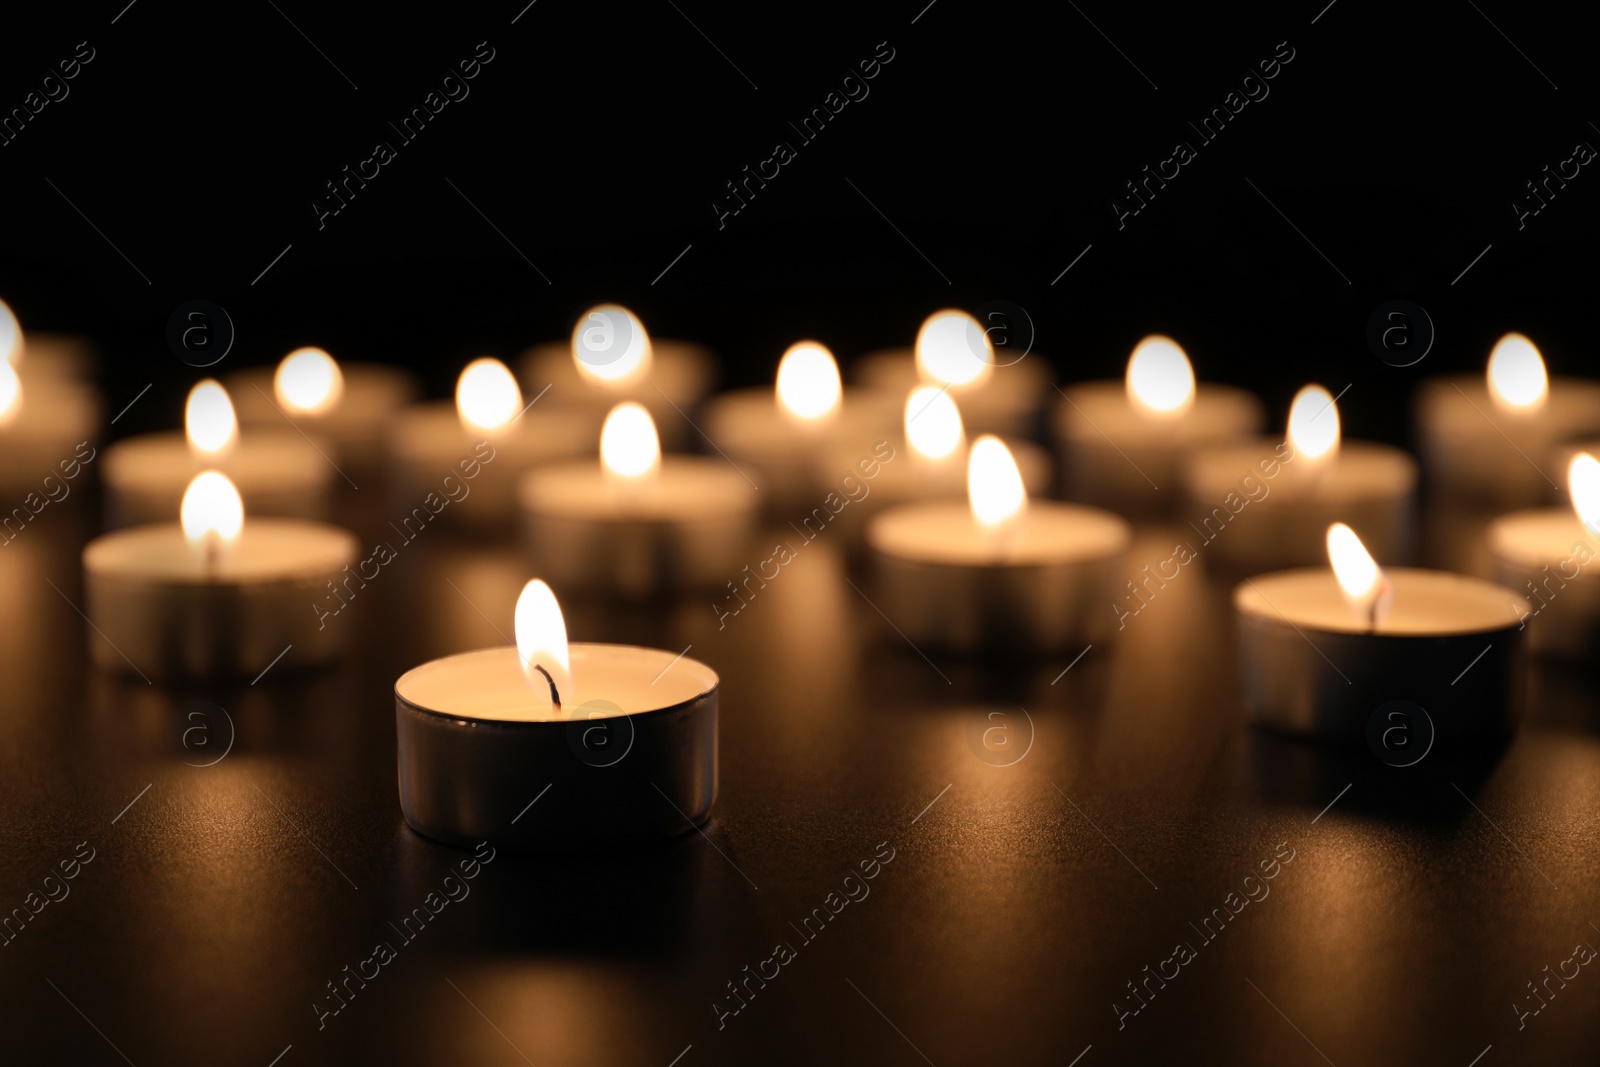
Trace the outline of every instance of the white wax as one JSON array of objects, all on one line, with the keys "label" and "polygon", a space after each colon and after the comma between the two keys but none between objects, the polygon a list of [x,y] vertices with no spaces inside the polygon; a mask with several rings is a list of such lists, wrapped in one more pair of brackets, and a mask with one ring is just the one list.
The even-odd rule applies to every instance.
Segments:
[{"label": "white wax", "polygon": [[321,513],[327,488],[340,475],[328,458],[331,446],[288,429],[281,431],[253,430],[241,434],[230,451],[221,456],[203,457],[194,454],[183,432],[145,434],[117,442],[107,447],[104,462],[104,480],[112,499],[113,510],[136,522],[178,516],[183,494],[194,477],[205,469],[216,469],[227,475],[241,495],[246,514],[315,516]]},{"label": "white wax", "polygon": [[452,472],[460,460],[472,458],[476,444],[485,441],[495,450],[495,458],[486,466],[500,472],[526,469],[535,464],[592,453],[600,436],[601,420],[593,411],[557,407],[542,408],[554,391],[525,411],[521,418],[499,431],[487,431],[462,423],[453,401],[435,401],[404,408],[391,423],[388,444],[396,461],[434,479]]},{"label": "white wax", "polygon": [[[889,437],[895,448],[895,459],[882,466],[879,474],[869,485],[869,499],[876,497],[881,504],[950,497],[966,497],[969,446],[960,448],[950,455],[936,460],[917,453],[900,435]],[[1032,496],[1042,496],[1050,490],[1053,467],[1049,454],[1037,445],[1018,439],[1006,439],[1005,444],[1016,462],[1025,486]],[[830,470],[849,471],[859,457],[859,452],[835,443]]]},{"label": "white wax", "polygon": [[[1000,353],[990,374],[983,381],[962,385],[951,385],[948,392],[958,403],[969,437],[980,433],[1023,434],[1030,430],[1033,416],[1044,404],[1048,395],[1055,395],[1050,386],[1051,370],[1048,362],[1036,354],[1003,366],[998,364],[1012,357]],[[884,391],[902,401],[918,385],[929,384],[920,377],[913,348],[896,348],[868,353],[851,365],[852,379],[864,387]]]},{"label": "white wax", "polygon": [[1416,393],[1416,414],[1419,449],[1430,476],[1447,489],[1510,505],[1534,503],[1559,497],[1564,490],[1566,471],[1559,466],[1558,444],[1572,438],[1600,434],[1600,382],[1568,377],[1550,377],[1546,403],[1532,411],[1505,411],[1490,397],[1485,379],[1480,375],[1433,378],[1421,382]]},{"label": "white wax", "polygon": [[[703,426],[710,441],[743,468],[747,464],[755,469],[747,472],[763,493],[781,499],[826,492],[829,482],[850,471],[855,459],[872,457],[876,442],[896,439],[904,398],[873,390],[845,390],[839,410],[833,416],[811,422],[797,421],[779,408],[774,388],[749,388],[719,395],[709,402]],[[854,453],[850,465],[835,472],[833,458],[842,453]]]},{"label": "white wax", "polygon": [[597,461],[555,465],[526,474],[518,491],[522,506],[533,513],[603,522],[657,522],[691,524],[756,510],[756,491],[731,465],[717,457],[667,456],[654,477],[626,480],[609,475]]},{"label": "white wax", "polygon": [[1026,515],[1011,528],[994,531],[982,529],[965,501],[933,502],[892,507],[871,518],[865,534],[870,547],[881,554],[917,562],[984,567],[1021,567],[1101,560],[1125,551],[1131,537],[1129,525],[1120,517],[1096,508],[1034,500],[1029,503]]},{"label": "white wax", "polygon": [[[559,714],[552,707],[542,676],[534,675],[538,685],[530,684],[515,647],[503,646],[456,654],[427,662],[403,674],[395,683],[396,696],[412,705],[452,717],[483,720],[557,722],[642,713],[672,707],[708,693],[718,685],[718,674],[701,662],[672,652],[625,645],[572,643],[569,650],[573,692],[561,694],[562,708]],[[614,711],[599,701],[622,709]]]},{"label": "white wax", "polygon": [[[1405,568],[1385,568],[1394,593],[1390,613],[1376,629],[1376,636],[1447,636],[1496,631],[1517,624],[1528,609],[1522,598],[1500,585],[1448,572]],[[1330,567],[1319,567],[1276,572],[1255,577],[1235,588],[1235,610],[1281,623],[1285,620],[1306,632],[1361,634],[1374,632],[1364,616],[1349,605]]]},{"label": "white wax", "polygon": [[[8,491],[25,486],[37,487],[46,475],[60,476],[62,461],[83,460],[76,447],[83,442],[92,444],[100,438],[101,406],[94,392],[86,387],[47,378],[24,379],[21,405],[8,423],[0,424],[0,487]],[[94,454],[85,448],[86,457]]]},{"label": "white wax", "polygon": [[[1288,452],[1289,462],[1277,461],[1276,451],[1282,440],[1263,438],[1253,444],[1210,448],[1189,457],[1183,467],[1185,487],[1198,501],[1211,501],[1220,506],[1229,492],[1245,495],[1239,484],[1247,474],[1268,487],[1268,497],[1281,494],[1280,499],[1323,507],[1346,505],[1375,500],[1404,500],[1413,492],[1417,479],[1416,463],[1407,453],[1391,446],[1363,441],[1343,441],[1337,454],[1320,461]],[[1275,476],[1269,479],[1260,465],[1264,459],[1275,462]]]},{"label": "white wax", "polygon": [[368,363],[339,363],[344,385],[338,403],[324,411],[310,412],[292,410],[281,403],[274,390],[275,367],[246,369],[228,376],[225,383],[241,425],[274,429],[288,429],[291,423],[314,436],[332,441],[342,453],[369,456],[381,451],[383,431],[397,410],[413,401],[418,391],[414,376],[400,368]]},{"label": "white wax", "polygon": [[663,440],[678,446],[696,437],[685,416],[693,417],[693,409],[714,385],[717,369],[715,359],[706,347],[687,341],[651,338],[653,354],[649,372],[636,379],[612,383],[589,381],[577,369],[570,341],[547,342],[528,349],[517,364],[519,382],[529,399],[549,385],[550,393],[541,404],[556,396],[560,406],[585,409],[601,418],[616,404],[629,399],[643,405],[650,413]]},{"label": "white wax", "polygon": [[1260,400],[1242,389],[1198,382],[1192,407],[1181,413],[1164,416],[1138,409],[1128,398],[1125,382],[1117,379],[1079,383],[1065,388],[1056,410],[1056,430],[1062,442],[1071,446],[1108,447],[1107,441],[1128,453],[1181,453],[1198,446],[1226,442],[1259,430],[1263,418]]},{"label": "white wax", "polygon": [[140,526],[107,534],[93,540],[84,551],[84,567],[89,574],[129,581],[179,585],[236,586],[319,578],[355,561],[358,545],[353,533],[327,524],[299,520],[247,517],[235,542],[220,549],[213,563],[190,545],[177,522]]},{"label": "white wax", "polygon": [[1588,554],[1600,556],[1600,536],[1584,527],[1569,507],[1517,511],[1502,516],[1492,521],[1487,530],[1487,543],[1491,552],[1497,559],[1519,565],[1533,571],[1572,559],[1577,546],[1586,546]]}]

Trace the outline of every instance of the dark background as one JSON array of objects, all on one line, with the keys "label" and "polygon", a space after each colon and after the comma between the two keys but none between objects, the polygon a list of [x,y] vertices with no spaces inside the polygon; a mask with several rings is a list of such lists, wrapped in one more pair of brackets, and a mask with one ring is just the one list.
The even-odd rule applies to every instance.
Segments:
[{"label": "dark background", "polygon": [[[1600,735],[1591,680],[1541,667],[1522,734],[1507,752],[1439,755],[1409,772],[1252,733],[1237,702],[1224,584],[1195,575],[1146,610],[1112,651],[997,670],[940,658],[930,671],[845,584],[836,546],[821,542],[724,632],[698,600],[645,616],[568,610],[573,636],[693,648],[723,675],[722,798],[708,831],[640,855],[500,859],[321,1033],[310,1005],[460,858],[406,830],[395,802],[391,680],[421,658],[499,641],[480,614],[506,620],[523,568],[512,552],[428,544],[351,615],[362,653],[336,673],[235,685],[155,687],[86,670],[77,553],[97,527],[92,498],[80,493],[0,553],[0,907],[12,908],[85,839],[98,857],[0,956],[0,1063],[673,1063],[1061,1063],[1227,1063],[1473,1063],[1590,1063],[1600,1038],[1600,979],[1587,968],[1521,1031],[1509,1006],[1599,924]],[[97,56],[0,156],[0,291],[27,326],[94,336],[111,413],[154,382],[114,435],[177,425],[194,372],[166,348],[166,318],[190,298],[223,305],[239,332],[222,372],[316,342],[343,358],[403,362],[445,396],[464,359],[560,336],[588,303],[623,301],[659,335],[701,339],[722,354],[726,383],[765,383],[786,344],[813,335],[849,357],[909,340],[928,311],[1004,298],[1026,309],[1059,381],[1116,375],[1137,337],[1159,328],[1186,344],[1202,378],[1246,384],[1268,399],[1275,423],[1307,379],[1338,389],[1347,434],[1405,442],[1410,386],[1441,369],[1477,369],[1506,329],[1533,336],[1557,372],[1593,373],[1590,253],[1600,195],[1586,169],[1520,232],[1509,201],[1592,128],[1593,58],[1577,14],[1527,5],[1320,3],[1243,8],[1004,4],[598,4],[470,5],[346,8],[144,1],[7,13],[0,39],[0,107],[9,109],[85,39]],[[710,1003],[883,840],[899,851],[872,891],[720,1033]],[[1298,851],[1272,890],[1121,1033],[1109,1005],[1283,840]],[[1106,203],[1281,40],[1296,51],[1271,86],[1120,232]],[[709,203],[882,40],[896,51],[870,89],[720,231]],[[320,232],[309,202],[481,40],[496,59]],[[1364,340],[1372,309],[1400,297],[1426,308],[1439,336],[1422,364],[1390,368]],[[1011,768],[977,759],[970,731],[1026,707],[1033,749]],[[208,729],[237,743],[215,767],[188,735],[190,700],[208,701]],[[1168,543],[1144,531],[1135,558],[1164,559]]]}]

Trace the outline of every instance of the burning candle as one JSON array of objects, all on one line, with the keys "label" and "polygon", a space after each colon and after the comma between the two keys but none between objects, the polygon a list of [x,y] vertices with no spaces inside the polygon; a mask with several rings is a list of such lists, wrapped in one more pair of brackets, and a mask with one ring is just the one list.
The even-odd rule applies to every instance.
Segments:
[{"label": "burning candle", "polygon": [[728,579],[729,561],[740,557],[754,528],[759,504],[756,491],[735,468],[719,457],[662,456],[655,425],[645,407],[630,401],[612,408],[601,431],[599,460],[550,466],[525,474],[519,491],[525,543],[536,568],[552,575],[562,588],[592,589],[638,598],[671,589],[718,586]]},{"label": "burning candle", "polygon": [[624,645],[569,643],[559,605],[545,582],[534,579],[523,588],[514,614],[516,645],[482,649],[433,660],[404,673],[395,684],[400,800],[406,821],[418,834],[464,847],[488,840],[497,845],[581,849],[668,837],[695,827],[709,816],[717,788],[717,675],[707,666],[682,654]]},{"label": "burning candle", "polygon": [[1186,352],[1171,338],[1153,334],[1140,341],[1129,358],[1124,381],[1091,381],[1066,387],[1056,412],[1055,429],[1069,495],[1139,516],[1175,512],[1181,500],[1180,473],[1183,461],[1197,449],[1232,443],[1259,431],[1263,421],[1262,405],[1252,394],[1232,387],[1197,382]]},{"label": "burning candle", "polygon": [[1540,350],[1521,333],[1508,333],[1493,347],[1484,378],[1448,377],[1429,379],[1420,384],[1416,399],[1419,446],[1427,473],[1447,497],[1502,508],[1545,502],[1555,494],[1557,447],[1563,441],[1600,433],[1600,382],[1568,377],[1549,378]]},{"label": "burning candle", "polygon": [[[0,453],[5,459],[0,465],[0,490],[13,497],[27,492],[41,499],[53,493],[52,485],[75,476],[81,464],[94,458],[101,414],[99,403],[90,391],[47,379],[29,379],[26,383],[10,362],[0,359]],[[36,513],[24,499],[6,502],[29,508]]]},{"label": "burning candle", "polygon": [[[869,491],[838,516],[835,523],[853,545],[859,541],[867,519],[885,508],[913,501],[961,498],[967,493],[968,443],[960,407],[947,388],[924,385],[913,388],[904,403],[901,442],[895,449],[896,461],[882,465],[878,476],[868,487]],[[1014,459],[1029,494],[1042,494],[1049,489],[1053,471],[1047,451],[1025,440],[1005,439],[1004,443]],[[829,469],[848,470],[858,457],[857,446],[835,441],[832,446],[833,461]]]},{"label": "burning candle", "polygon": [[228,474],[251,514],[318,519],[326,514],[330,484],[340,475],[326,454],[330,445],[293,430],[255,430],[241,436],[231,397],[219,383],[208,378],[194,385],[186,400],[184,433],[155,433],[128,438],[107,447],[104,467],[109,525],[119,527],[162,521],[176,513],[186,488],[198,472],[213,468]]},{"label": "burning candle", "polygon": [[515,491],[521,475],[539,464],[578,456],[589,448],[599,423],[587,410],[544,406],[547,397],[525,402],[513,376],[501,361],[485,357],[470,362],[458,377],[455,401],[419,404],[401,411],[391,431],[388,444],[394,459],[394,501],[400,507],[415,512],[423,526],[437,517],[458,528],[508,526],[516,514]]},{"label": "burning candle", "polygon": [[80,384],[92,375],[96,364],[94,344],[86,338],[76,335],[50,333],[23,329],[15,314],[4,300],[0,300],[0,362],[9,362],[23,381],[37,384],[46,382],[61,385]]},{"label": "burning candle", "polygon": [[1342,440],[1340,417],[1334,396],[1314,383],[1301,389],[1291,405],[1285,441],[1268,439],[1203,449],[1183,464],[1184,518],[1202,541],[1211,564],[1227,571],[1306,565],[1322,559],[1324,530],[1342,517],[1365,531],[1369,549],[1380,559],[1393,563],[1410,557],[1413,538],[1413,501],[1417,477],[1415,462],[1402,450],[1378,443]]},{"label": "burning candle", "polygon": [[1329,566],[1281,571],[1249,578],[1234,589],[1242,698],[1253,722],[1263,727],[1337,742],[1366,743],[1372,715],[1390,701],[1405,700],[1425,709],[1442,743],[1493,742],[1513,730],[1524,699],[1525,650],[1522,623],[1527,603],[1493,583],[1441,571],[1380,568],[1350,526],[1336,522],[1324,534]]},{"label": "burning candle", "polygon": [[291,519],[251,517],[233,482],[220,471],[207,470],[192,478],[177,509],[181,521],[138,526],[97,537],[83,551],[90,659],[99,667],[162,678],[258,675],[270,667],[282,669],[330,662],[343,652],[348,626],[321,626],[316,605],[329,587],[345,578],[357,555],[357,540],[351,532],[322,523]]},{"label": "burning candle", "polygon": [[1033,431],[1033,421],[1050,381],[1048,362],[1037,356],[1033,359],[998,354],[985,324],[960,309],[943,309],[930,315],[920,327],[913,348],[890,349],[865,355],[856,365],[857,379],[865,386],[901,397],[920,384],[944,389],[960,403],[969,428],[974,434],[1023,435]]},{"label": "burning candle", "polygon": [[882,611],[910,641],[958,649],[1060,650],[1078,641],[1100,641],[1109,635],[1114,616],[1104,607],[1113,600],[1131,538],[1130,526],[1117,515],[1089,507],[1031,500],[1014,457],[1001,439],[986,435],[975,441],[967,460],[967,501],[911,503],[887,509],[869,519],[865,534],[872,557]]},{"label": "burning candle", "polygon": [[844,390],[835,358],[827,347],[815,341],[802,341],[790,346],[780,361],[772,390],[746,389],[720,395],[709,403],[705,425],[708,438],[759,487],[765,505],[774,517],[786,518],[815,504],[850,468],[837,463],[840,452],[868,455],[874,443],[892,434],[897,406],[893,397],[876,391]]},{"label": "burning candle", "polygon": [[1600,650],[1600,583],[1582,573],[1600,552],[1600,463],[1590,454],[1582,451],[1570,461],[1567,476],[1571,508],[1530,509],[1504,515],[1489,524],[1487,539],[1495,579],[1527,599],[1532,611],[1526,620],[1530,650],[1537,654],[1586,660]]},{"label": "burning candle", "polygon": [[621,305],[607,303],[588,308],[578,319],[568,341],[544,343],[529,350],[520,363],[521,378],[531,393],[549,387],[558,404],[587,408],[597,425],[602,414],[620,401],[632,400],[648,408],[659,426],[668,428],[667,441],[676,447],[688,442],[691,428],[685,416],[706,395],[717,376],[715,359],[705,347],[688,341],[652,338],[637,315]]},{"label": "burning candle", "polygon": [[239,421],[246,427],[281,428],[292,425],[334,445],[337,461],[359,482],[363,476],[376,477],[384,459],[383,432],[397,411],[414,400],[418,389],[413,375],[399,368],[370,363],[340,363],[320,347],[301,347],[287,354],[272,371],[256,367],[228,376],[229,394],[237,400]]}]

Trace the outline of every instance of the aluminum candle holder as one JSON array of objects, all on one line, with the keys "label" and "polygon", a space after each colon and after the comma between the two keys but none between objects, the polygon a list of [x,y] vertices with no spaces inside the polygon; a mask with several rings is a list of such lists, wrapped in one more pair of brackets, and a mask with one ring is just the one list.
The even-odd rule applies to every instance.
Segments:
[{"label": "aluminum candle holder", "polygon": [[529,710],[535,699],[515,647],[489,648],[433,660],[402,675],[394,685],[400,804],[407,822],[418,834],[466,848],[486,840],[497,846],[546,850],[588,850],[668,838],[697,826],[708,817],[717,792],[717,674],[704,664],[669,652],[632,646],[576,643],[570,646],[572,673],[580,678],[579,703],[563,710]]}]

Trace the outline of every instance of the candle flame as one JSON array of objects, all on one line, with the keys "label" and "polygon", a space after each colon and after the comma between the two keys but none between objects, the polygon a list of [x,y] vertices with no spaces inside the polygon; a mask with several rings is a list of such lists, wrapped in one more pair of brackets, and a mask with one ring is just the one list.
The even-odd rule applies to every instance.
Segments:
[{"label": "candle flame", "polygon": [[792,418],[802,423],[817,423],[832,416],[839,410],[842,400],[842,383],[835,358],[827,347],[815,341],[801,341],[790,346],[780,361],[776,377],[776,394],[780,408]]},{"label": "candle flame", "polygon": [[1341,590],[1353,609],[1374,628],[1387,616],[1392,597],[1389,583],[1384,573],[1368,552],[1354,531],[1345,523],[1334,523],[1327,529],[1326,542],[1329,561]]},{"label": "candle flame", "polygon": [[628,309],[616,304],[602,304],[588,310],[579,319],[573,330],[571,345],[577,370],[584,379],[594,384],[615,388],[642,381],[648,374],[653,360],[653,346],[642,322]]},{"label": "candle flame", "polygon": [[1152,335],[1140,341],[1131,355],[1126,369],[1125,384],[1130,402],[1134,408],[1144,414],[1159,417],[1175,417],[1187,411],[1193,405],[1196,388],[1192,366],[1182,347],[1166,336]]},{"label": "candle flame", "polygon": [[226,475],[214,470],[207,470],[198,475],[190,482],[183,496],[180,511],[180,521],[186,539],[193,547],[233,543],[239,536],[244,519],[242,499],[236,488]]},{"label": "candle flame", "polygon": [[291,411],[312,414],[319,414],[330,410],[338,404],[343,392],[343,375],[337,363],[325,350],[315,347],[303,347],[288,354],[279,364],[274,379],[274,389],[280,404]]},{"label": "candle flame", "polygon": [[22,332],[19,321],[4,300],[0,300],[0,362],[18,362],[22,354]]},{"label": "candle flame", "polygon": [[471,361],[464,369],[459,377],[456,390],[456,401],[459,417],[464,424],[474,429],[492,433],[503,431],[521,409],[521,392],[509,369],[497,359],[486,357]]},{"label": "candle flame", "polygon": [[0,360],[0,427],[10,423],[20,411],[22,400],[22,384],[16,371],[10,363]]},{"label": "candle flame", "polygon": [[231,400],[222,385],[214,379],[205,379],[195,385],[188,395],[185,414],[186,435],[192,452],[206,459],[218,458],[230,451],[238,438],[238,423]]},{"label": "candle flame", "polygon": [[1502,337],[1492,351],[1487,368],[1489,392],[1496,404],[1506,411],[1528,411],[1542,407],[1548,394],[1548,378],[1544,362],[1536,346],[1523,334],[1512,332]]},{"label": "candle flame", "polygon": [[600,446],[601,462],[606,472],[631,480],[647,478],[655,475],[661,464],[661,452],[658,434],[652,418],[644,407],[633,401],[616,405],[610,412],[603,425]]},{"label": "candle flame", "polygon": [[963,446],[965,438],[963,424],[957,404],[948,394],[948,389],[920,385],[909,394],[904,411],[904,430],[908,443],[917,454],[935,460],[946,459]]},{"label": "candle flame", "polygon": [[1015,460],[1010,451],[1000,439],[992,435],[981,435],[973,445],[968,462],[968,499],[973,516],[981,526],[992,529],[1007,524],[1020,517],[1027,508],[1028,494]]},{"label": "candle flame", "polygon": [[515,610],[514,628],[518,653],[525,674],[536,693],[548,697],[551,685],[555,687],[558,702],[572,700],[572,688],[569,647],[563,615],[552,590],[543,580],[535,579],[526,583],[518,598]]},{"label": "candle flame", "polygon": [[980,385],[992,375],[994,360],[993,346],[982,326],[974,317],[959,309],[943,309],[929,316],[919,330],[915,344],[915,359],[919,375],[926,381],[959,388]]},{"label": "candle flame", "polygon": [[1341,440],[1341,424],[1334,397],[1321,385],[1311,384],[1300,389],[1292,402],[1288,418],[1287,437],[1297,457],[1318,461],[1335,456]]},{"label": "candle flame", "polygon": [[1591,453],[1581,452],[1570,462],[1568,474],[1569,492],[1573,508],[1582,524],[1592,532],[1600,533],[1600,463]]}]

